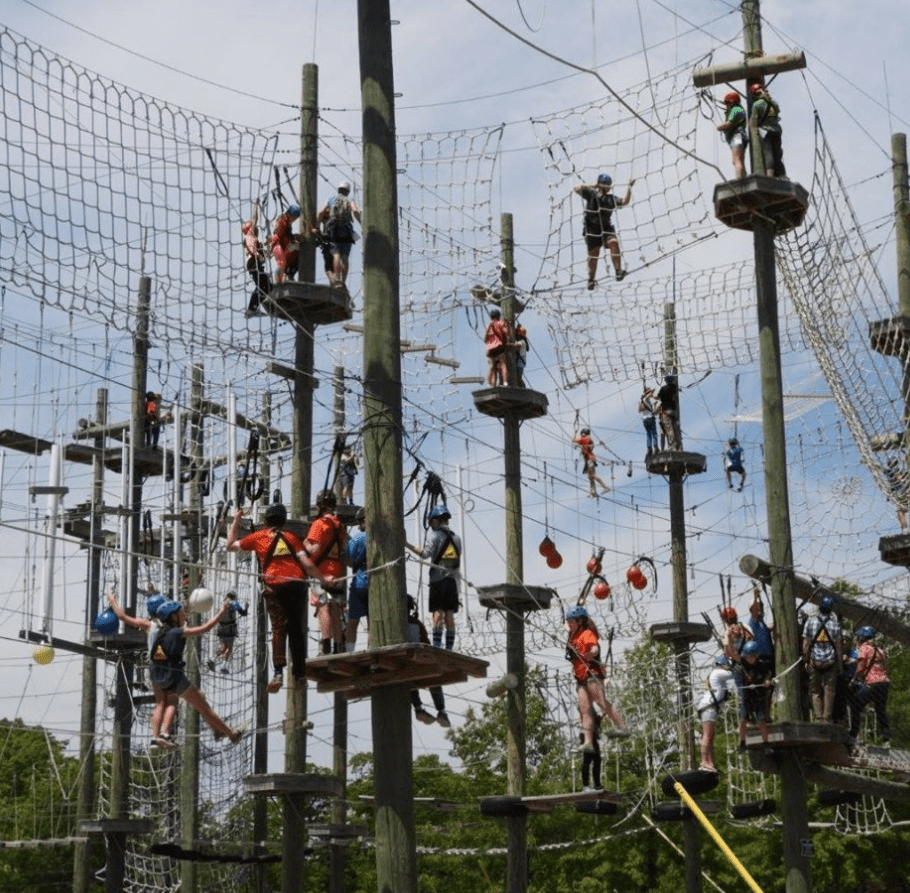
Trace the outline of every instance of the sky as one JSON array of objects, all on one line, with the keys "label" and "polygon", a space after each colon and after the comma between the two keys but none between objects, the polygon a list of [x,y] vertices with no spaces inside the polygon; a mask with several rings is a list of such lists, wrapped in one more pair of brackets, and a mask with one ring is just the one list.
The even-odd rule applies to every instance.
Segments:
[{"label": "sky", "polygon": [[[637,114],[669,132],[697,133],[695,179],[703,199],[730,165],[725,146],[714,132],[718,110],[675,126],[647,96],[659,94],[665,73],[700,59],[702,64],[738,61],[742,49],[739,7],[720,0],[615,4],[441,0],[431,3],[392,4],[397,130],[409,152],[445,152],[446,139],[476,148],[468,134],[504,127],[494,162],[452,170],[450,199],[465,195],[474,170],[490,175],[487,225],[496,233],[500,213],[514,215],[518,288],[531,289],[550,257],[563,283],[579,277],[569,226],[557,214],[572,213],[567,187],[557,195],[542,162],[540,133],[568,128],[581,152],[572,159],[578,178],[589,182],[603,169],[612,170],[619,185],[637,176],[632,209],[637,229],[648,229],[647,213],[673,190],[673,166],[654,167],[614,134],[579,134],[587,108],[617,93],[635,97]],[[356,3],[276,2],[259,11],[237,1],[122,5],[114,2],[42,3],[9,0],[1,24],[51,52],[164,103],[295,139],[302,64],[318,64],[323,146],[321,184],[327,196],[340,176],[362,189],[357,153],[360,125]],[[526,580],[554,587],[570,602],[584,580],[584,565],[595,546],[607,547],[607,574],[618,596],[601,621],[621,628],[623,648],[650,622],[670,617],[668,526],[664,483],[648,479],[641,466],[643,438],[636,411],[641,379],[610,377],[571,389],[563,387],[549,335],[560,295],[535,296],[525,317],[532,339],[528,378],[551,402],[548,422],[524,425]],[[817,111],[888,293],[895,294],[891,215],[890,133],[909,129],[910,113],[899,85],[909,83],[904,3],[870,0],[859,18],[854,5],[763,2],[765,52],[806,51],[807,69],[781,75],[772,90],[782,108],[789,175],[808,186],[812,179]],[[719,576],[733,575],[743,552],[763,554],[764,518],[759,384],[753,363],[685,376],[684,408],[687,442],[709,457],[709,472],[686,486],[692,613],[717,612]],[[876,490],[830,400],[816,363],[802,351],[786,367],[787,392],[819,396],[818,405],[792,421],[798,432],[791,484],[802,573],[826,557],[825,574],[860,576],[864,585],[890,585],[895,575],[876,559],[876,536],[894,530],[893,511]],[[480,585],[502,580],[501,428],[471,412],[463,392],[420,382],[421,363],[406,365],[406,391],[417,430],[433,429],[419,455],[443,472],[449,494],[457,494],[455,520],[467,543],[467,578]],[[74,697],[72,661],[37,668],[16,638],[22,618],[19,588],[0,613],[10,678],[19,681],[0,705],[0,713],[45,722]],[[669,257],[682,277],[727,264],[749,264],[751,241],[741,234],[724,233],[642,268],[640,282],[670,277]],[[482,374],[483,360],[467,287],[496,280],[495,252],[473,279],[458,284],[457,311],[440,323],[439,342],[463,361],[462,374]],[[613,494],[594,503],[586,498],[570,439],[582,422],[594,428]],[[452,287],[440,273],[420,278],[416,261],[403,256],[416,335],[432,327],[436,284]],[[742,498],[727,493],[718,459],[723,442],[735,430],[746,447],[751,479]],[[660,592],[638,601],[621,584],[625,568],[637,555],[653,555],[660,569]],[[533,659],[560,673],[558,616],[534,617]],[[616,339],[603,343],[603,353],[624,352],[620,293],[605,288],[592,297]],[[8,414],[27,415],[25,372],[7,369],[0,385]],[[535,547],[545,533],[552,535],[567,561],[558,573],[545,568]],[[336,341],[316,361],[328,369],[339,356],[356,363],[357,343]],[[78,407],[59,408],[41,436],[72,430]],[[440,730],[415,727],[417,746],[446,754]],[[653,220],[653,229],[666,240],[687,238],[670,214]],[[452,697],[455,715],[483,699],[472,688]],[[480,632],[469,638],[495,661],[496,635]],[[406,184],[418,164],[409,155],[400,186],[404,200],[417,193]],[[435,426],[411,407],[444,406]],[[82,598],[67,595],[66,621],[75,624]],[[368,749],[368,721],[354,725],[358,743]],[[359,289],[359,254],[355,248],[350,288]],[[79,556],[66,563],[77,593]],[[3,552],[5,567],[17,563],[16,547]],[[741,577],[733,585],[741,600],[750,587]],[[243,291],[242,277],[232,279],[235,302]],[[21,487],[3,501],[25,503]],[[489,622],[475,605],[471,623]],[[78,727],[76,709],[61,729]],[[418,586],[416,566],[408,568],[411,585]]]}]

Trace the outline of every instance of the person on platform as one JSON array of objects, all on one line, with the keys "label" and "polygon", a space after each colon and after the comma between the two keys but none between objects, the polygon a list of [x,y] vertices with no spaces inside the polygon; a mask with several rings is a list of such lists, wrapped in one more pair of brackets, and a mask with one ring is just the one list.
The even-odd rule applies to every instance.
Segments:
[{"label": "person on platform", "polygon": [[662,447],[672,451],[682,449],[680,419],[679,393],[678,376],[673,373],[669,373],[664,376],[664,381],[657,393],[659,419],[662,437]]},{"label": "person on platform", "polygon": [[265,254],[263,246],[259,238],[258,227],[255,218],[242,223],[242,232],[244,248],[245,266],[254,286],[251,292],[247,311],[247,315],[257,314],[261,300],[270,293],[272,285],[271,279],[265,268]]},{"label": "person on platform", "polygon": [[721,132],[731,148],[732,161],[737,179],[742,179],[746,177],[745,160],[745,148],[748,143],[748,136],[747,132],[748,120],[742,104],[741,95],[736,91],[730,91],[724,96],[723,101],[725,109],[725,120],[717,126],[717,130]]},{"label": "person on platform", "polygon": [[565,623],[568,634],[566,656],[571,662],[575,679],[579,713],[583,735],[583,753],[595,753],[594,738],[596,726],[592,718],[593,707],[597,707],[620,730],[625,730],[625,725],[620,714],[606,698],[605,689],[605,669],[600,659],[600,637],[596,626],[583,605],[570,608],[565,614]]},{"label": "person on platform", "polygon": [[786,171],[783,163],[782,132],[780,121],[780,109],[762,83],[753,83],[749,88],[749,93],[753,101],[751,112],[751,120],[755,125],[761,143],[763,160],[766,176],[782,178],[786,177]]},{"label": "person on platform", "polygon": [[640,400],[638,408],[646,435],[646,455],[649,456],[658,451],[657,414],[656,396],[653,388],[645,388]]},{"label": "person on platform", "polygon": [[341,502],[347,505],[351,505],[353,501],[353,491],[355,480],[359,470],[357,455],[352,447],[346,446],[342,453],[339,464],[339,474],[341,489]]},{"label": "person on platform", "polygon": [[743,459],[744,451],[737,438],[733,437],[728,441],[724,454],[724,467],[728,488],[733,489],[732,473],[740,474],[740,479],[738,488],[738,492],[742,492],[746,478],[746,473],[743,463]]},{"label": "person on platform", "polygon": [[345,287],[349,268],[349,260],[352,247],[357,238],[353,221],[362,224],[362,215],[356,204],[350,197],[351,186],[349,182],[343,181],[338,184],[337,194],[329,199],[317,217],[317,224],[322,227],[326,238],[331,243],[333,260],[333,274],[329,283],[334,287]]},{"label": "person on platform", "polygon": [[300,215],[300,209],[298,205],[292,204],[276,219],[271,239],[272,255],[277,265],[276,284],[295,279],[298,269],[298,251],[299,235],[293,232],[293,225]]},{"label": "person on platform", "polygon": [[613,211],[629,204],[631,200],[631,190],[635,180],[630,179],[625,196],[619,200],[612,192],[612,177],[605,173],[600,173],[595,184],[575,186],[573,191],[582,198],[585,204],[583,223],[583,235],[587,251],[587,288],[592,291],[595,287],[598,261],[601,249],[605,247],[609,250],[617,281],[622,281],[628,273],[622,266],[622,255],[612,218]]},{"label": "person on platform", "polygon": [[355,650],[359,621],[365,617],[368,622],[369,602],[369,578],[367,570],[367,548],[365,528],[365,509],[359,508],[356,513],[355,518],[358,529],[347,541],[347,563],[352,572],[348,595],[348,603],[347,622],[345,632],[345,650],[351,652]]},{"label": "person on platform", "polygon": [[745,750],[747,729],[750,722],[758,724],[763,742],[768,743],[769,692],[773,685],[773,672],[759,662],[759,645],[750,639],[743,647],[739,667],[740,699],[739,748],[741,752]]},{"label": "person on platform", "polygon": [[422,550],[408,543],[408,548],[418,556],[429,561],[429,606],[432,616],[432,643],[434,647],[442,647],[445,632],[445,650],[453,650],[455,639],[455,615],[459,607],[458,577],[462,551],[462,539],[448,527],[452,515],[444,504],[432,508],[428,518],[429,530]]},{"label": "person on platform", "polygon": [[[444,728],[451,728],[451,722],[446,710],[445,698],[442,687],[437,685],[429,688],[430,695],[437,713],[436,718],[423,707],[419,689],[413,688],[410,696],[416,719],[425,724],[437,723]],[[408,611],[407,642],[417,644],[430,644],[425,624],[420,620],[417,603],[409,594],[407,598]]]},{"label": "person on platform", "polygon": [[714,664],[706,682],[707,689],[702,695],[696,706],[696,710],[702,723],[701,755],[700,770],[712,772],[717,772],[714,757],[714,743],[717,720],[724,704],[738,690],[730,659],[724,654],[720,654],[715,657]]},{"label": "person on platform", "polygon": [[262,594],[271,624],[273,676],[267,686],[269,694],[277,693],[283,685],[288,645],[291,653],[293,677],[300,684],[305,678],[306,644],[303,613],[306,609],[307,579],[314,578],[324,587],[336,586],[334,577],[322,571],[311,559],[299,537],[291,531],[284,530],[287,520],[287,510],[283,504],[275,503],[267,507],[264,515],[265,527],[240,538],[240,527],[243,515],[243,510],[237,509],[227,536],[226,547],[228,551],[254,552],[258,560],[263,586]]},{"label": "person on platform", "polygon": [[594,442],[589,428],[583,427],[572,442],[579,447],[584,465],[584,473],[589,481],[589,497],[597,497],[596,483],[599,483],[605,495],[611,490],[597,474],[596,470],[598,465],[594,451]]},{"label": "person on platform", "polygon": [[843,664],[841,649],[842,628],[837,618],[833,613],[834,597],[826,594],[820,600],[817,615],[808,617],[802,632],[802,652],[804,664],[809,673],[809,688],[815,722],[831,723],[836,695],[837,680]]},{"label": "person on platform", "polygon": [[886,652],[873,641],[877,632],[871,626],[865,625],[856,631],[857,659],[855,674],[850,689],[850,737],[854,742],[858,739],[863,712],[866,706],[871,703],[875,712],[878,728],[878,736],[880,741],[888,747],[891,735],[887,706],[891,680],[888,671],[888,660]]},{"label": "person on platform", "polygon": [[519,387],[525,387],[524,376],[527,360],[527,355],[530,348],[526,330],[522,324],[516,325],[513,343],[512,347],[515,351],[516,383]]},{"label": "person on platform", "polygon": [[489,311],[490,321],[486,328],[484,337],[488,368],[487,382],[490,387],[509,386],[508,352],[512,345],[512,333],[508,321],[503,319],[499,308],[493,308]]},{"label": "person on platform", "polygon": [[310,593],[310,603],[320,624],[321,650],[323,654],[340,653],[344,651],[343,629],[343,616],[346,605],[346,591],[344,581],[338,582],[344,575],[344,558],[346,554],[347,530],[335,512],[338,500],[333,490],[323,489],[316,494],[316,518],[310,526],[304,544],[304,548],[312,562],[323,576],[331,578],[333,582],[329,584],[322,584],[322,593]]},{"label": "person on platform", "polygon": [[162,420],[160,411],[162,395],[151,391],[147,391],[144,412],[144,446],[154,449],[158,448]]}]

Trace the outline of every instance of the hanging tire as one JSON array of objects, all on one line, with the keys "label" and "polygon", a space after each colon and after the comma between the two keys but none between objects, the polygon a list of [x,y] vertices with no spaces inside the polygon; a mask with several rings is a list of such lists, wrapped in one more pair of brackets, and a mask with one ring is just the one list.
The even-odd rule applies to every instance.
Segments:
[{"label": "hanging tire", "polygon": [[618,805],[612,802],[601,800],[596,801],[590,801],[575,803],[575,812],[595,815],[613,815],[617,813],[618,809]]},{"label": "hanging tire", "polygon": [[692,811],[679,801],[675,802],[669,802],[659,803],[651,810],[651,819],[656,822],[679,821],[692,817]]},{"label": "hanging tire", "polygon": [[755,801],[734,805],[731,810],[731,816],[735,819],[746,819],[755,818],[772,814],[777,811],[777,805],[775,799],[763,799],[765,800]]},{"label": "hanging tire", "polygon": [[678,781],[689,795],[696,797],[715,789],[719,783],[719,777],[718,773],[698,770],[692,770],[666,776],[661,783],[661,788],[664,795],[668,797],[678,797],[673,785]]},{"label": "hanging tire", "polygon": [[861,794],[854,792],[837,789],[824,789],[818,792],[818,801],[821,806],[836,806],[857,803],[861,798]]}]

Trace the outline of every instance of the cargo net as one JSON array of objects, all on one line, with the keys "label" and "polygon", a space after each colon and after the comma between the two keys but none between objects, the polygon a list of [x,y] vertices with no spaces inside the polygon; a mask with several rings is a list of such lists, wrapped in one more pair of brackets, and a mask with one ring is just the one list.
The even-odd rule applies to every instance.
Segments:
[{"label": "cargo net", "polygon": [[[670,260],[726,233],[726,228],[715,220],[711,199],[712,184],[727,177],[712,164],[696,157],[701,120],[717,116],[710,94],[691,87],[692,62],[632,89],[621,98],[657,128],[657,134],[614,97],[532,121],[549,180],[550,232],[529,297],[545,314],[556,351],[562,382],[568,388],[591,381],[629,381],[664,351],[666,314],[672,312],[678,328],[678,367],[695,373],[723,367],[752,364],[758,359],[753,263],[747,262],[675,275]],[[584,203],[572,188],[582,183],[592,185],[602,171],[612,175],[614,196],[624,198],[628,181],[635,178],[630,204],[614,211],[612,216],[628,277],[616,283],[607,248],[601,248],[595,291],[587,291],[587,250],[582,234]],[[788,344],[799,341],[798,333],[785,331],[781,338]],[[698,171],[708,163],[711,172],[709,181]],[[604,312],[604,290],[608,293],[609,312]],[[616,345],[618,331],[624,335],[620,350]]]},{"label": "cargo net", "polygon": [[[820,122],[816,119],[815,163],[811,192],[813,199],[805,224],[777,240],[776,260],[781,277],[798,314],[805,339],[813,351],[837,405],[855,441],[862,461],[869,468],[880,490],[898,507],[907,508],[908,478],[905,455],[907,448],[901,381],[910,359],[910,334],[882,308],[889,307],[889,295],[873,261],[879,246],[870,246],[865,239]],[[879,347],[878,352],[870,347],[870,336]]]},{"label": "cargo net", "polygon": [[[766,774],[752,769],[748,754],[738,752],[738,700],[730,699],[721,712],[722,724],[719,720],[715,741],[715,753],[726,744],[727,804],[730,819],[755,824],[767,824],[779,821],[780,809],[779,785],[776,775]],[[763,815],[762,805],[767,805],[768,811]],[[768,802],[773,800],[775,809]]]}]

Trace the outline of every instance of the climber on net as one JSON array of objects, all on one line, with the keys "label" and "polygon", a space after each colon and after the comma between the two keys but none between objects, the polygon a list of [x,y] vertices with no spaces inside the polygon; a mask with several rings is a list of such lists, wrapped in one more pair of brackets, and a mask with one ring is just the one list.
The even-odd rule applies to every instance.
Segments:
[{"label": "climber on net", "polygon": [[322,229],[324,236],[332,246],[333,269],[329,284],[333,287],[345,287],[349,268],[349,260],[351,249],[357,238],[353,223],[363,224],[360,210],[350,196],[351,186],[349,182],[343,181],[337,186],[337,194],[329,199],[317,217],[316,226]]},{"label": "climber on net", "polygon": [[763,161],[766,176],[786,178],[786,170],[783,163],[782,130],[780,123],[780,108],[761,83],[753,83],[749,88],[749,94],[753,101],[751,112],[751,120],[755,125],[761,144]]},{"label": "climber on net", "polygon": [[272,255],[276,262],[278,269],[276,277],[276,284],[295,279],[297,273],[299,256],[297,246],[299,242],[299,235],[292,231],[293,223],[300,217],[300,209],[298,205],[292,204],[276,219],[271,240]]},{"label": "climber on net", "polygon": [[607,173],[600,173],[595,184],[575,186],[573,191],[581,197],[585,203],[583,222],[583,235],[587,250],[587,290],[593,290],[596,284],[596,276],[598,260],[602,247],[609,249],[617,281],[622,281],[628,273],[622,266],[622,257],[619,243],[612,220],[612,211],[628,205],[631,200],[631,190],[635,180],[630,179],[624,198],[618,199],[612,192],[612,179]]},{"label": "climber on net", "polygon": [[747,130],[748,120],[742,104],[742,99],[737,91],[733,90],[724,95],[725,120],[716,127],[722,134],[730,146],[735,174],[737,179],[741,179],[746,176],[745,163],[745,148],[748,143],[748,135]]},{"label": "climber on net", "polygon": [[742,492],[746,478],[746,472],[743,465],[743,459],[744,451],[736,437],[732,437],[727,443],[724,455],[724,467],[727,484],[729,489],[733,489],[732,473],[740,474],[740,480],[737,491]]},{"label": "climber on net", "polygon": [[248,317],[258,313],[260,302],[270,293],[272,285],[271,279],[265,268],[265,252],[259,237],[256,211],[254,217],[242,223],[242,232],[244,248],[245,266],[254,286],[251,292],[247,312]]},{"label": "climber on net", "polygon": [[579,447],[584,464],[584,473],[587,477],[589,482],[589,497],[598,497],[595,484],[599,483],[605,495],[611,490],[597,474],[596,470],[598,465],[594,451],[594,442],[589,428],[583,427],[572,442]]}]

